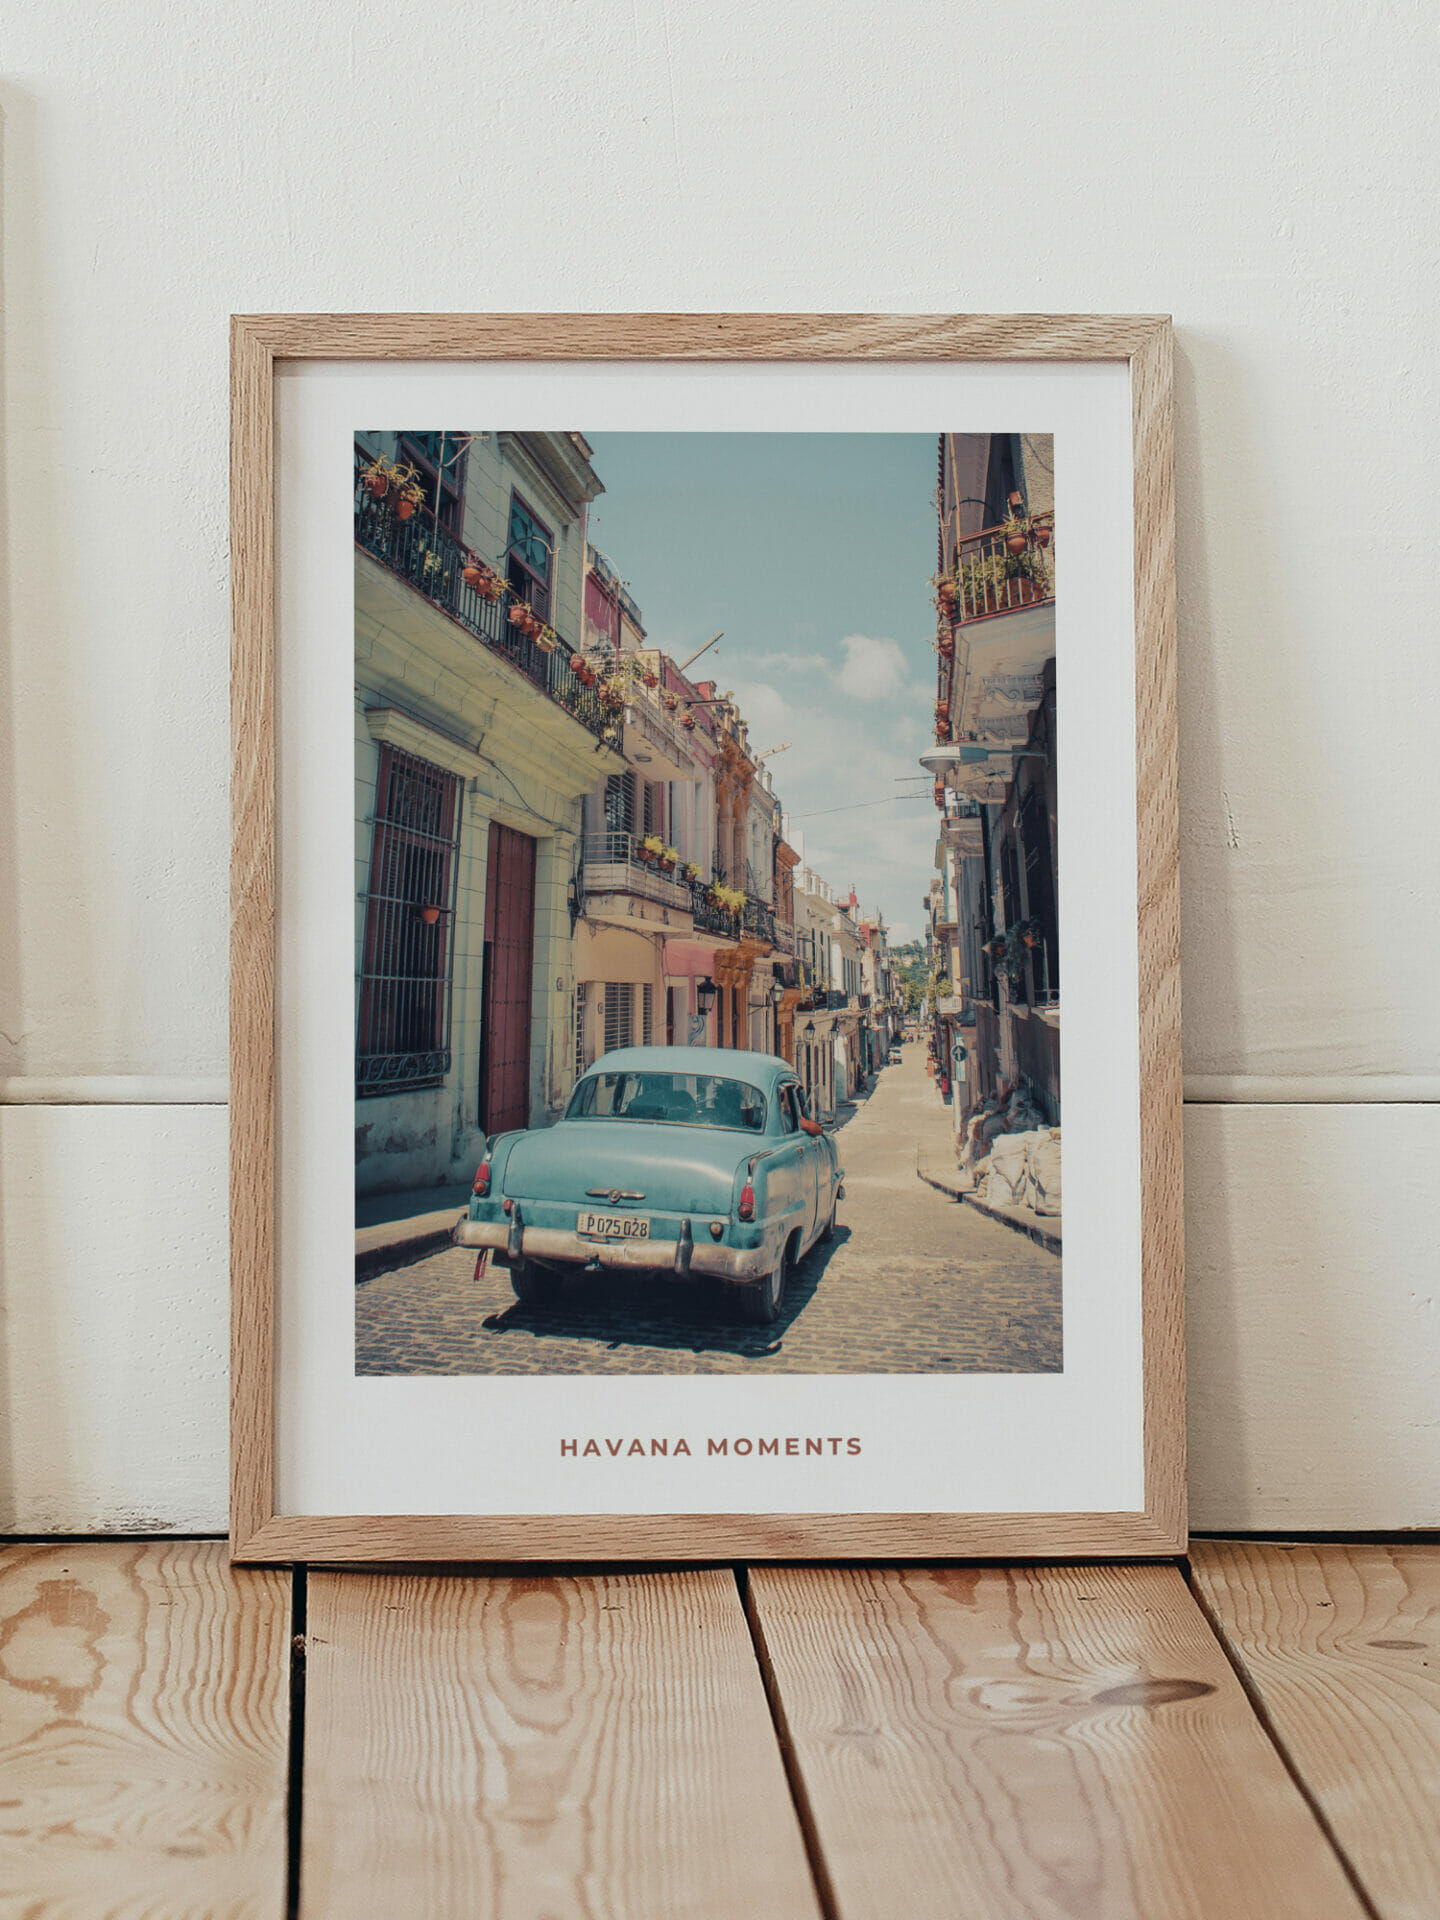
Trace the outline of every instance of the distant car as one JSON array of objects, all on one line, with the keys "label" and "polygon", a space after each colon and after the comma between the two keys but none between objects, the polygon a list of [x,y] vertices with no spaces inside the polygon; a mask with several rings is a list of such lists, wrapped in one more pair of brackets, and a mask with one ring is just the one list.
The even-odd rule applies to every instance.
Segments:
[{"label": "distant car", "polygon": [[902,1042],[897,1038],[891,1041],[888,1054],[888,1062],[893,1063],[902,1062]]},{"label": "distant car", "polygon": [[577,1082],[564,1115],[554,1126],[496,1136],[477,1172],[468,1214],[455,1229],[456,1244],[485,1249],[509,1272],[514,1293],[523,1304],[543,1304],[553,1299],[564,1276],[620,1268],[677,1276],[714,1276],[740,1319],[766,1324],[779,1317],[790,1272],[816,1242],[833,1237],[843,1178],[834,1141],[810,1115],[806,1096],[788,1062],[768,1055],[734,1050],[659,1046],[619,1049],[603,1056]]}]

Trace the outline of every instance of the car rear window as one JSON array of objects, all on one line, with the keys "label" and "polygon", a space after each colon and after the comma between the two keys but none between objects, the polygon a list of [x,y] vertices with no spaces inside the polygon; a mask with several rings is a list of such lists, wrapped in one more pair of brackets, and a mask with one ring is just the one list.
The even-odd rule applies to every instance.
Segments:
[{"label": "car rear window", "polygon": [[746,1083],[711,1075],[678,1072],[618,1071],[592,1073],[577,1085],[566,1114],[566,1119],[626,1119],[763,1132],[767,1105],[762,1091]]}]

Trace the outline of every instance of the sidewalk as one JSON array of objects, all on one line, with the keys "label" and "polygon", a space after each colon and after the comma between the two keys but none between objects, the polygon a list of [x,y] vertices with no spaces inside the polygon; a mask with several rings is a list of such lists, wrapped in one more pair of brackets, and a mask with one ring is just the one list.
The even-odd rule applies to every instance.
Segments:
[{"label": "sidewalk", "polygon": [[372,1196],[356,1201],[355,1263],[357,1279],[381,1267],[405,1261],[448,1243],[454,1225],[468,1207],[469,1188],[461,1185],[433,1187]]},{"label": "sidewalk", "polygon": [[958,1169],[946,1170],[917,1165],[917,1176],[926,1184],[972,1206],[975,1210],[1019,1231],[1040,1246],[1057,1255],[1062,1255],[1062,1229],[1059,1217],[1038,1215],[1030,1208],[994,1205],[979,1198]]},{"label": "sidewalk", "polygon": [[916,1174],[922,1182],[1015,1230],[1054,1255],[1062,1255],[1062,1224],[1059,1217],[1038,1215],[1028,1208],[993,1205],[980,1199],[956,1164],[954,1138],[949,1111],[931,1082],[930,1090],[932,1097],[925,1138],[917,1143]]}]

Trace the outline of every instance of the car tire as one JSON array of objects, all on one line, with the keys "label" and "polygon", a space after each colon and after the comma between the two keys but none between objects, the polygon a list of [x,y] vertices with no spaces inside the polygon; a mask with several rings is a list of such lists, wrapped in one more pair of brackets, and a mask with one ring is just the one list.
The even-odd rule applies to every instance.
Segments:
[{"label": "car tire", "polygon": [[526,1307],[538,1308],[552,1306],[558,1298],[561,1282],[560,1275],[531,1261],[524,1260],[512,1263],[510,1270],[511,1287],[519,1304]]},{"label": "car tire", "polygon": [[783,1309],[790,1264],[790,1245],[787,1241],[775,1269],[758,1283],[750,1285],[730,1284],[726,1290],[737,1318],[746,1323],[768,1325],[777,1320]]}]

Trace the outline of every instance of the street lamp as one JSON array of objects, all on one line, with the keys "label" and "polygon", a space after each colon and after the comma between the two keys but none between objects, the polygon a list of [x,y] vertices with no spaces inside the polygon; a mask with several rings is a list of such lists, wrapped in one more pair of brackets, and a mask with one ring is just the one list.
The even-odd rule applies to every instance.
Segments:
[{"label": "street lamp", "polygon": [[778,1008],[783,1000],[786,989],[784,983],[779,980],[772,980],[769,992],[769,998],[772,1005]]},{"label": "street lamp", "polygon": [[711,1011],[718,993],[718,988],[712,979],[707,978],[698,981],[696,991],[698,1012],[702,1017],[707,1016]]}]

